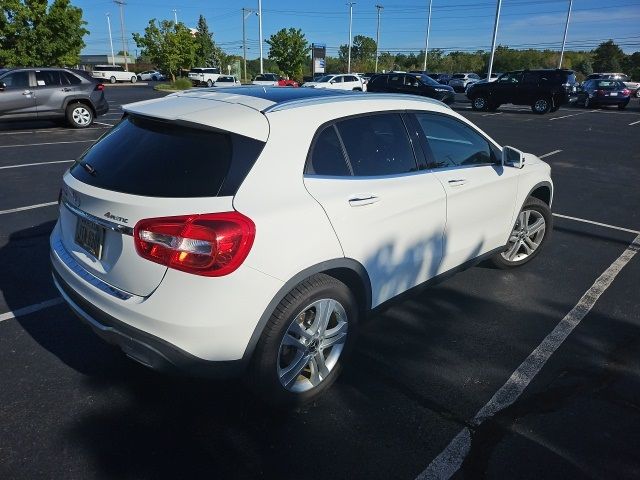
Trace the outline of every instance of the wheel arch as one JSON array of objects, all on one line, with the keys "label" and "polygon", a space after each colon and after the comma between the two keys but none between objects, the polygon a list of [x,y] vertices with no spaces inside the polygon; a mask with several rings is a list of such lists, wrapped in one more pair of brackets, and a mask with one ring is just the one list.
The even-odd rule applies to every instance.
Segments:
[{"label": "wheel arch", "polygon": [[547,181],[543,181],[533,186],[529,192],[525,199],[531,197],[537,198],[542,201],[546,203],[550,208],[553,200],[553,188],[551,183]]},{"label": "wheel arch", "polygon": [[281,287],[265,309],[253,331],[242,358],[242,362],[246,368],[249,362],[266,325],[278,305],[293,288],[315,274],[322,273],[335,278],[346,284],[352,291],[356,297],[361,313],[367,313],[371,308],[372,295],[370,278],[364,266],[356,260],[348,258],[337,258],[322,262],[307,268],[296,274]]},{"label": "wheel arch", "polygon": [[80,97],[72,97],[65,99],[65,102],[63,106],[63,111],[65,112],[69,105],[76,103],[80,103],[85,105],[89,107],[92,112],[94,117],[97,116],[95,108],[92,102],[88,98]]}]

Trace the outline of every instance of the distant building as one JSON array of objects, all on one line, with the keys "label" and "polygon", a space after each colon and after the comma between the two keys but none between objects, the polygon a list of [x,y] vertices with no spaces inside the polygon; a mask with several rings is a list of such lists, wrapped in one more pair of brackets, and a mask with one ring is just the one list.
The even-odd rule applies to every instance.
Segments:
[{"label": "distant building", "polygon": [[[80,62],[79,64],[80,68],[90,70],[93,66],[98,65],[105,65],[114,63],[118,65],[125,65],[125,57],[121,55],[116,55],[112,58],[116,61],[113,63],[111,55],[101,55],[97,54],[95,55],[80,55]],[[136,62],[136,58],[133,56],[127,56],[127,63],[132,64]]]}]

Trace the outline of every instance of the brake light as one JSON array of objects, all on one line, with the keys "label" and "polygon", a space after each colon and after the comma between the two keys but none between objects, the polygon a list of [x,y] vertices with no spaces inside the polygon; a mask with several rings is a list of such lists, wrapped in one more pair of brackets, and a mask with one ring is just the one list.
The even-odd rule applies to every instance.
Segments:
[{"label": "brake light", "polygon": [[100,83],[96,85],[95,90],[98,91],[103,91],[104,89],[104,84]]},{"label": "brake light", "polygon": [[622,94],[623,96],[627,96],[630,95],[630,90],[629,90],[625,88],[625,89],[622,90]]},{"label": "brake light", "polygon": [[255,237],[255,225],[252,220],[238,212],[232,212],[153,218],[139,221],[134,228],[134,238],[136,250],[141,257],[168,267],[203,276],[222,276],[232,273],[241,265],[248,255]]},{"label": "brake light", "polygon": [[595,94],[599,96],[603,96],[605,95],[605,91],[603,90],[596,90]]}]

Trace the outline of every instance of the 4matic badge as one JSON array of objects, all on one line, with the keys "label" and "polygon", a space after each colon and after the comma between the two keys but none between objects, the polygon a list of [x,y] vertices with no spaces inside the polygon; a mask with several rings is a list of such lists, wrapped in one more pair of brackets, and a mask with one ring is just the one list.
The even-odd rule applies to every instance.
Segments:
[{"label": "4matic badge", "polygon": [[113,215],[111,212],[106,212],[103,216],[109,219],[124,223],[128,223],[128,219],[123,217]]}]

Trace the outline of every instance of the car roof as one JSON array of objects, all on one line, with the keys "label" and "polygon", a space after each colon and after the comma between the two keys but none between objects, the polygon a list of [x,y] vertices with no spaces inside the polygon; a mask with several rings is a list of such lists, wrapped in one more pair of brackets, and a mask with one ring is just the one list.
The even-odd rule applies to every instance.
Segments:
[{"label": "car roof", "polygon": [[358,92],[324,89],[281,87],[239,86],[241,87],[219,87],[208,89],[193,89],[175,93],[164,97],[123,105],[123,110],[128,113],[157,118],[201,127],[229,131],[265,142],[269,135],[269,125],[263,114],[314,105],[330,104],[357,101],[383,102],[386,107],[402,102],[419,103],[449,109],[443,104],[433,99],[403,94],[366,94]]}]

